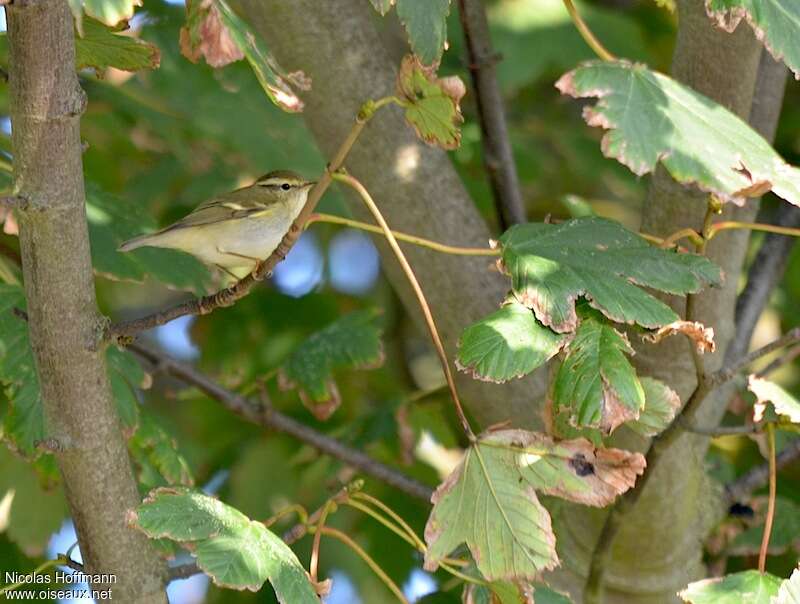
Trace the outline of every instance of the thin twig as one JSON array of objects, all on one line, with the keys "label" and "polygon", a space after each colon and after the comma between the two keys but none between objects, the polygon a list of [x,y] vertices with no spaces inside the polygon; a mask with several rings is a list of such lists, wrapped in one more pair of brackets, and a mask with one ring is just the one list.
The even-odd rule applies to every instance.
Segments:
[{"label": "thin twig", "polygon": [[168,580],[169,582],[177,580],[185,579],[197,574],[203,573],[202,569],[199,568],[196,563],[192,562],[168,568]]},{"label": "thin twig", "polygon": [[484,165],[487,172],[500,225],[502,232],[514,224],[526,222],[526,214],[508,130],[503,100],[497,80],[495,66],[496,56],[492,49],[489,27],[483,3],[479,0],[459,0],[459,13],[468,56],[469,68],[472,78],[480,126]]},{"label": "thin twig", "polygon": [[576,28],[584,40],[595,53],[600,58],[605,61],[613,61],[618,58],[608,51],[593,34],[578,12],[572,0],[563,0],[566,8]]},{"label": "thin twig", "polygon": [[476,438],[462,407],[450,366],[431,311],[420,285],[409,263],[377,206],[367,190],[358,180],[347,174],[337,172],[332,176],[337,180],[346,184],[355,190],[373,215],[376,221],[381,227],[417,298],[419,303],[444,373],[456,411],[464,431],[470,440],[474,442]]},{"label": "thin twig", "polygon": [[775,435],[775,425],[771,422],[767,424],[767,431],[769,451],[769,493],[768,506],[764,530],[759,555],[758,569],[763,574],[765,570],[767,553],[773,525],[775,509],[777,473],[776,466]]},{"label": "thin twig", "polygon": [[106,337],[115,339],[132,337],[142,331],[163,325],[181,316],[207,314],[218,308],[230,306],[243,297],[247,295],[254,285],[269,275],[276,265],[284,259],[302,232],[305,224],[313,212],[318,202],[331,183],[332,179],[332,172],[339,169],[360,134],[377,109],[391,102],[391,98],[367,102],[361,109],[350,132],[325,171],[309,193],[307,201],[282,241],[266,260],[260,263],[254,271],[232,285],[213,294],[190,300],[144,317],[114,324],[108,327]]},{"label": "thin twig", "polygon": [[336,529],[329,527],[321,527],[321,533],[336,538],[352,549],[355,553],[361,557],[370,568],[380,579],[402,604],[409,604],[403,593],[399,588],[383,570],[369,555],[361,546],[344,533]]},{"label": "thin twig", "polygon": [[162,353],[137,343],[131,343],[129,348],[152,363],[158,364],[164,371],[188,384],[195,386],[207,395],[250,422],[287,434],[391,486],[411,496],[424,501],[429,501],[432,492],[430,488],[367,455],[317,431],[272,408],[263,406],[223,387],[189,365],[171,359]]},{"label": "thin twig", "polygon": [[[770,464],[766,463],[755,467],[726,486],[726,499],[729,504],[745,500],[751,493],[768,483],[770,471]],[[796,439],[789,442],[777,456],[775,466],[777,472],[787,466],[800,460],[800,439]]]},{"label": "thin twig", "polygon": [[309,574],[313,583],[318,583],[318,567],[322,533],[325,526],[325,522],[328,514],[335,505],[328,501],[323,507],[319,520],[315,525],[313,542],[309,567]]},{"label": "thin twig", "polygon": [[800,326],[787,331],[783,336],[748,354],[744,357],[723,367],[711,375],[709,380],[714,387],[719,386],[729,381],[754,362],[771,353],[781,348],[800,342]]},{"label": "thin twig", "polygon": [[791,227],[760,223],[756,223],[733,221],[721,221],[714,224],[709,235],[710,240],[718,233],[725,230],[737,230],[741,229],[757,231],[796,237],[800,237],[800,229]]},{"label": "thin twig", "polygon": [[[392,230],[392,234],[399,240],[446,254],[455,255],[478,256],[500,256],[500,249],[464,247],[452,246],[401,232]],[[322,213],[314,213],[306,224],[307,227],[316,222],[338,224],[384,236],[386,236],[384,232],[380,227],[356,220]]]}]

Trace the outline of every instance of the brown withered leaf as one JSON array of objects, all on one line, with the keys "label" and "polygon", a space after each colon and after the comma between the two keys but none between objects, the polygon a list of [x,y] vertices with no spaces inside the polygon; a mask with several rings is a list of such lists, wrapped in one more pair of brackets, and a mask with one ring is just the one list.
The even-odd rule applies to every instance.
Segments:
[{"label": "brown withered leaf", "polygon": [[663,326],[656,331],[642,336],[644,340],[653,343],[658,343],[667,337],[677,334],[683,334],[693,342],[698,352],[703,353],[714,352],[715,348],[714,335],[714,331],[712,327],[705,327],[703,323],[679,320]]},{"label": "brown withered leaf", "polygon": [[180,29],[180,45],[181,53],[192,62],[197,63],[202,56],[211,67],[219,68],[244,58],[244,53],[234,40],[222,21],[219,10],[212,0],[195,0],[187,3],[187,25]]}]

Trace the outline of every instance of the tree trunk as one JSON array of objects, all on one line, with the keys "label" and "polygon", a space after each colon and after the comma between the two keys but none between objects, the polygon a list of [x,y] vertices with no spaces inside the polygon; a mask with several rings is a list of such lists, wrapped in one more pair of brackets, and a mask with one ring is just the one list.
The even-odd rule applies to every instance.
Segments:
[{"label": "tree trunk", "polygon": [[114,599],[123,602],[165,602],[161,563],[145,536],[126,527],[125,513],[140,501],[118,419],[115,412],[102,349],[97,346],[103,323],[96,304],[85,212],[79,119],[87,102],[76,77],[72,17],[66,0],[20,0],[7,7],[10,70],[9,79],[16,192],[26,200],[19,213],[21,251],[29,319],[30,338],[40,380],[47,431],[46,447],[56,454],[87,573],[115,573],[117,584],[94,584],[95,589],[110,588]]},{"label": "tree trunk", "polygon": [[[312,78],[312,91],[302,96],[307,105],[303,115],[322,152],[330,157],[347,133],[362,102],[395,93],[395,76],[401,59],[386,45],[385,30],[389,28],[365,0],[322,2],[315,0],[240,0],[248,20],[265,39],[281,65],[289,71],[300,69]],[[491,236],[445,153],[419,141],[397,107],[382,109],[364,131],[345,162],[349,171],[366,185],[392,228],[456,245],[475,246],[486,245]],[[497,309],[508,289],[508,280],[492,270],[486,257],[473,258],[442,255],[414,246],[403,246],[429,300],[450,360],[454,358],[456,343],[463,329],[475,320]],[[535,403],[544,393],[544,381],[541,377],[518,380],[503,386],[485,383],[461,376],[458,382],[468,408],[482,428],[509,419],[517,425],[541,426]],[[377,239],[390,281],[399,293],[407,310],[422,326],[420,309],[399,267],[383,241]],[[352,196],[354,212],[364,215],[362,203]]]}]

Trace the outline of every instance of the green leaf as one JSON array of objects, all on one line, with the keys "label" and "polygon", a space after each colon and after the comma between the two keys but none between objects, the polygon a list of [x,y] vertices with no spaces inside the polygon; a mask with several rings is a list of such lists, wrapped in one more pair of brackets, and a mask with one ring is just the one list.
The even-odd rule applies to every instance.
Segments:
[{"label": "green leaf", "polygon": [[[25,295],[19,286],[0,284],[0,381],[5,385],[10,407],[3,420],[3,438],[10,447],[26,458],[36,459],[40,454],[37,444],[46,437],[46,425],[38,377],[29,339],[27,322],[14,313],[12,309],[26,310]],[[138,420],[138,400],[131,388],[147,386],[149,379],[132,354],[110,347],[106,353],[108,374],[118,413],[129,432],[133,432]]]},{"label": "green leaf", "polygon": [[732,34],[744,17],[753,29],[757,37],[777,61],[782,60],[794,73],[796,78],[800,79],[800,49],[796,41],[800,35],[800,3],[781,0],[706,0],[706,9],[710,17],[715,20],[718,26]]},{"label": "green leaf", "polygon": [[800,205],[800,170],[786,163],[763,138],[738,117],[706,97],[664,75],[624,61],[610,62],[587,62],[563,76],[556,85],[561,92],[577,98],[594,97],[599,99],[595,106],[584,109],[584,117],[589,125],[602,127],[608,131],[603,138],[602,148],[605,155],[617,159],[639,176],[652,171],[660,161],[674,179],[681,183],[696,184],[701,189],[715,194],[725,201],[743,202],[745,197],[757,197],[769,191],[796,205]]},{"label": "green leaf", "polygon": [[[176,441],[161,427],[155,419],[148,415],[141,415],[138,428],[129,441],[129,446],[133,460],[140,467],[139,482],[152,487],[164,484],[173,485],[193,486],[194,482],[190,468],[184,457],[178,453]],[[146,476],[151,476],[155,474],[162,479],[156,485],[152,479],[145,480]]]},{"label": "green leaf", "polygon": [[424,65],[438,64],[445,46],[447,35],[447,16],[449,12],[449,0],[396,0],[398,17],[405,27],[412,50],[421,60]]},{"label": "green leaf", "polygon": [[[129,21],[133,16],[135,6],[142,6],[142,0],[81,0],[70,0],[70,4],[74,15],[79,12],[79,8],[82,3],[85,12],[88,16],[92,17],[105,24],[112,27],[123,21]],[[78,31],[82,31],[80,27]]]},{"label": "green leaf", "polygon": [[625,356],[634,354],[627,338],[619,332],[599,313],[583,306],[580,311],[581,321],[573,338],[567,347],[565,357],[558,370],[553,385],[553,408],[556,415],[567,409],[570,423],[577,427],[597,427],[607,434],[623,423],[637,418],[645,402],[644,391],[635,370]]},{"label": "green leaf", "polygon": [[353,312],[342,317],[322,330],[310,336],[295,349],[281,368],[280,381],[282,389],[297,388],[303,403],[320,419],[328,419],[340,403],[340,397],[333,376],[334,370],[349,369],[369,369],[379,367],[384,359],[380,328],[375,324],[376,310]]},{"label": "green leaf", "polygon": [[777,384],[771,381],[751,375],[748,381],[748,389],[756,395],[757,401],[754,407],[754,419],[757,423],[763,419],[766,408],[768,402],[772,404],[777,414],[783,416],[793,423],[800,423],[800,402],[793,396]]},{"label": "green leaf", "polygon": [[397,90],[404,103],[406,120],[415,130],[418,136],[427,143],[437,145],[445,149],[453,149],[459,146],[461,138],[459,126],[464,121],[460,110],[459,103],[466,90],[462,81],[456,76],[438,79],[432,68],[424,67],[416,56],[407,55],[402,61],[397,81]]},{"label": "green leaf", "polygon": [[767,573],[763,574],[756,570],[748,570],[717,578],[707,579],[691,583],[678,595],[686,602],[693,604],[752,604],[771,604],[772,597],[777,595],[781,582],[779,578]]},{"label": "green leaf", "polygon": [[676,392],[659,380],[648,377],[643,377],[639,379],[644,390],[645,402],[644,408],[637,419],[626,424],[631,429],[644,436],[653,436],[663,431],[672,421],[681,405],[680,399]]},{"label": "green leaf", "polygon": [[53,533],[58,530],[69,514],[65,498],[60,488],[43,488],[33,465],[17,457],[4,448],[0,446],[0,503],[10,497],[10,504],[5,531],[9,539],[13,541],[29,556],[38,557],[43,555],[48,542]]},{"label": "green leaf", "polygon": [[385,16],[391,9],[395,1],[396,0],[370,0],[370,1],[375,9],[381,16]]},{"label": "green leaf", "polygon": [[432,498],[434,506],[425,528],[425,537],[428,547],[425,557],[425,569],[434,570],[442,559],[462,543],[467,544],[481,574],[489,581],[533,579],[539,572],[554,568],[558,563],[550,517],[537,498],[536,491],[592,506],[606,506],[620,493],[633,486],[637,475],[643,472],[644,459],[641,454],[612,449],[597,449],[585,440],[555,442],[545,435],[521,430],[501,430],[482,435],[466,452],[459,465],[438,488]]},{"label": "green leaf", "polygon": [[109,67],[127,71],[137,71],[141,69],[154,69],[158,67],[160,62],[160,52],[157,46],[132,36],[118,34],[104,25],[93,19],[85,19],[83,23],[83,35],[75,38],[76,53],[76,68],[80,69],[89,67],[99,70],[104,70]]},{"label": "green leaf", "polygon": [[149,275],[172,288],[191,291],[199,296],[205,294],[210,280],[208,269],[192,256],[179,251],[155,248],[141,248],[128,253],[121,253],[116,250],[121,243],[146,231],[155,229],[154,221],[134,204],[109,194],[90,184],[87,188],[87,213],[93,265],[95,272],[108,278],[120,280],[142,281]]},{"label": "green leaf", "polygon": [[221,67],[244,58],[247,60],[267,96],[275,105],[288,112],[301,112],[304,104],[294,92],[290,83],[303,90],[310,89],[310,82],[302,72],[287,74],[281,70],[261,39],[230,7],[225,0],[214,0],[210,1],[190,0],[187,4],[187,22],[180,35],[181,52],[190,60],[196,63],[202,55],[211,67]]},{"label": "green leaf", "polygon": [[771,604],[800,604],[800,569],[795,569],[789,579],[783,581],[776,597],[772,600]]},{"label": "green leaf", "polygon": [[459,350],[456,364],[461,370],[471,374],[474,378],[486,381],[501,382],[526,375],[546,362],[561,350],[568,340],[568,335],[558,334],[540,324],[535,318],[530,309],[511,299],[501,309],[487,316],[465,329],[459,343]]},{"label": "green leaf", "polygon": [[237,510],[213,498],[189,489],[172,487],[154,489],[132,515],[129,521],[151,538],[167,538],[189,546],[196,558],[198,566],[219,586],[233,589],[258,591],[268,579],[282,604],[318,604],[319,600],[302,566],[293,552],[285,543],[262,524],[251,520]]},{"label": "green leaf", "polygon": [[558,332],[572,332],[578,326],[574,303],[579,296],[585,296],[591,305],[616,323],[635,323],[651,329],[678,320],[674,311],[640,287],[647,287],[673,294],[698,292],[704,283],[719,284],[722,278],[720,269],[704,257],[656,248],[637,235],[614,221],[597,217],[575,218],[559,224],[531,223],[513,226],[501,237],[502,261],[501,268],[511,276],[513,293],[522,304],[533,309],[538,320]]},{"label": "green leaf", "polygon": [[[465,583],[463,604],[519,604],[523,602],[534,602],[538,604],[571,604],[569,597],[546,586],[539,584],[521,586],[509,581],[495,581],[487,584]],[[527,596],[531,594],[532,598]]]}]

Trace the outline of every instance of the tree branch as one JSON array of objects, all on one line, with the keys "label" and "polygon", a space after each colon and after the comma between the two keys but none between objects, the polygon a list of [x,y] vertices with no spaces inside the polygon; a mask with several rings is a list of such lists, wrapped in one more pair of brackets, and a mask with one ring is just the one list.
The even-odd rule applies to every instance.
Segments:
[{"label": "tree branch", "polygon": [[162,353],[137,343],[131,343],[129,348],[164,371],[186,383],[195,386],[207,395],[250,422],[287,434],[313,447],[319,451],[336,458],[353,467],[413,497],[428,502],[432,493],[432,489],[363,453],[317,431],[272,408],[263,406],[223,387],[190,366],[170,358]]},{"label": "tree branch", "polygon": [[319,200],[332,182],[331,173],[342,166],[346,157],[366,124],[378,108],[386,103],[382,100],[377,102],[367,101],[358,113],[354,124],[324,173],[309,193],[306,203],[276,249],[248,275],[234,284],[211,295],[196,298],[141,318],[110,325],[106,332],[106,337],[117,339],[131,337],[142,331],[163,325],[179,317],[187,315],[206,315],[218,308],[231,306],[237,301],[247,295],[254,285],[271,274],[275,266],[284,259],[303,231],[305,224],[312,215]]},{"label": "tree branch", "polygon": [[493,193],[493,198],[502,232],[515,224],[526,222],[526,215],[507,126],[503,100],[496,77],[495,62],[499,59],[492,49],[487,17],[481,0],[459,0],[459,13],[468,55],[468,66],[471,73],[482,137],[483,159]]},{"label": "tree branch", "polygon": [[[727,503],[731,504],[745,500],[752,492],[768,484],[770,468],[768,462],[751,469],[740,477],[726,486],[725,492]],[[785,447],[776,457],[776,470],[779,471],[800,459],[800,439],[793,439]]]},{"label": "tree branch", "polygon": [[67,3],[62,0],[38,0],[34,2],[16,2],[6,7],[10,66],[9,83],[15,187],[22,202],[16,209],[20,227],[20,248],[29,319],[28,329],[40,384],[47,440],[59,466],[87,573],[113,573],[117,579],[114,585],[93,585],[98,589],[111,588],[115,599],[124,602],[165,602],[163,568],[147,536],[126,526],[126,512],[139,504],[140,498],[113,401],[103,353],[96,345],[102,321],[98,312],[93,279],[86,217],[79,119],[86,105],[86,96],[80,88],[75,70],[74,23]]}]

